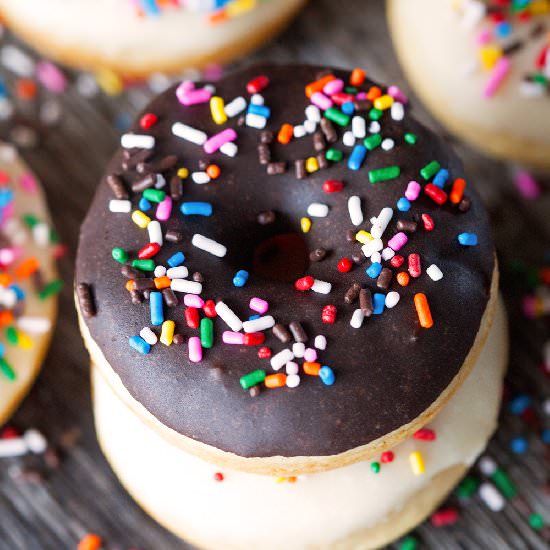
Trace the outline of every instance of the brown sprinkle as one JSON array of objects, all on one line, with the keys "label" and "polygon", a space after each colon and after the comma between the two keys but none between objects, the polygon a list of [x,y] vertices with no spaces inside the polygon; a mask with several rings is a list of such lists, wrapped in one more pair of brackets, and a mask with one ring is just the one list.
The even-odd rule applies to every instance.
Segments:
[{"label": "brown sprinkle", "polygon": [[84,317],[87,318],[94,317],[96,314],[96,309],[94,301],[91,292],[90,285],[82,282],[77,284],[76,290],[79,303],[80,309]]}]

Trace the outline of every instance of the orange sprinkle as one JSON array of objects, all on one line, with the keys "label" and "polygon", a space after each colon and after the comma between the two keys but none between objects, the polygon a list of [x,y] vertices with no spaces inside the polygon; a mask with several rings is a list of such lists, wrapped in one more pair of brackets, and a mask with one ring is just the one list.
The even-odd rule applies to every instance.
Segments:
[{"label": "orange sprinkle", "polygon": [[309,375],[316,376],[318,377],[321,366],[321,364],[316,362],[304,362],[303,365],[304,372]]},{"label": "orange sprinkle", "polygon": [[364,71],[363,70],[359,68],[355,68],[352,72],[350,78],[350,84],[357,87],[362,85],[364,83],[365,79],[366,76]]},{"label": "orange sprinkle", "polygon": [[5,273],[0,273],[0,286],[5,287],[9,286],[11,284],[12,280],[11,276],[9,274]]},{"label": "orange sprinkle", "polygon": [[135,280],[131,279],[130,279],[126,282],[125,286],[126,290],[130,292],[134,290],[135,290],[136,285]]},{"label": "orange sprinkle", "polygon": [[230,18],[229,17],[226,10],[222,9],[209,15],[208,19],[211,24],[218,24],[226,21]]},{"label": "orange sprinkle", "polygon": [[410,280],[410,278],[409,274],[403,271],[397,274],[397,280],[398,284],[404,287],[408,285]]},{"label": "orange sprinkle", "polygon": [[382,95],[382,92],[380,88],[376,86],[372,86],[369,90],[366,97],[370,101],[372,101]]},{"label": "orange sprinkle", "polygon": [[466,185],[466,181],[461,178],[457,178],[454,182],[449,196],[450,200],[453,204],[458,204],[462,199],[463,195]]},{"label": "orange sprinkle", "polygon": [[417,293],[414,297],[414,301],[420,324],[424,328],[431,328],[433,325],[433,321],[429,305],[427,299],[426,295],[423,293]]},{"label": "orange sprinkle", "polygon": [[18,79],[16,83],[16,94],[18,98],[25,100],[32,100],[36,96],[37,90],[37,85],[33,80],[29,79]]},{"label": "orange sprinkle", "polygon": [[40,264],[36,257],[30,257],[25,260],[17,267],[16,272],[16,276],[19,278],[26,278],[38,270]]},{"label": "orange sprinkle", "polygon": [[336,78],[334,75],[330,74],[325,76],[318,80],[307,85],[305,89],[305,93],[308,98],[312,96],[316,92],[322,91],[325,85]]},{"label": "orange sprinkle", "polygon": [[207,166],[206,171],[210,178],[212,179],[216,179],[220,176],[221,172],[221,171],[218,165],[214,164],[211,164]]},{"label": "orange sprinkle", "polygon": [[2,310],[4,311],[0,311],[0,326],[7,326],[12,324],[14,319],[13,317],[13,313],[9,310]]},{"label": "orange sprinkle", "polygon": [[170,277],[164,276],[160,277],[154,278],[154,283],[156,288],[160,290],[166,288],[170,287],[171,281]]},{"label": "orange sprinkle", "polygon": [[293,136],[294,129],[292,125],[287,123],[282,125],[279,131],[277,138],[278,142],[282,144],[288,144],[291,140]]},{"label": "orange sprinkle", "polygon": [[281,387],[286,385],[286,375],[281,373],[266,376],[264,383],[266,387],[270,388],[274,388]]},{"label": "orange sprinkle", "polygon": [[90,533],[84,536],[80,541],[77,546],[77,550],[99,550],[102,545],[102,540],[100,536],[96,534]]}]

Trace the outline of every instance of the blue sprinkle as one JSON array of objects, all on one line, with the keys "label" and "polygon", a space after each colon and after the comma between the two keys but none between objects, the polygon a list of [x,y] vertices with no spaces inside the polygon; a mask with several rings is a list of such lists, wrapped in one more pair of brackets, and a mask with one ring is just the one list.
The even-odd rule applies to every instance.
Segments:
[{"label": "blue sprinkle", "polygon": [[1,343],[0,344],[0,358],[4,357],[5,353],[5,345]]},{"label": "blue sprinkle", "polygon": [[373,314],[382,314],[384,310],[385,302],[385,295],[380,293],[375,293],[373,296]]},{"label": "blue sprinkle", "polygon": [[479,243],[478,242],[477,234],[473,233],[469,233],[465,232],[458,235],[458,240],[461,245],[466,246],[475,246]]},{"label": "blue sprinkle", "polygon": [[249,316],[248,320],[252,321],[253,320],[259,319],[261,316],[258,314],[253,315]]},{"label": "blue sprinkle", "polygon": [[14,192],[9,189],[3,188],[5,189],[0,189],[0,208],[4,208],[5,207],[12,202],[14,197],[13,193]]},{"label": "blue sprinkle", "polygon": [[150,292],[150,299],[149,297],[150,305],[150,313],[151,321],[152,325],[156,326],[160,326],[164,322],[163,307],[163,300],[161,292],[153,291],[155,292]]},{"label": "blue sprinkle", "polygon": [[342,112],[347,115],[351,115],[355,112],[355,108],[353,102],[345,102],[340,107]]},{"label": "blue sprinkle", "polygon": [[363,145],[359,144],[354,147],[350,156],[348,160],[348,168],[355,171],[360,169],[365,159],[367,152],[367,148]]},{"label": "blue sprinkle", "polygon": [[211,216],[213,211],[212,204],[207,202],[185,202],[181,204],[180,210],[183,215],[192,215]]},{"label": "blue sprinkle", "polygon": [[528,443],[526,438],[521,436],[513,439],[512,440],[510,444],[511,449],[514,453],[519,454],[523,454],[527,451],[528,447]]},{"label": "blue sprinkle", "polygon": [[132,123],[132,117],[127,113],[121,113],[117,115],[114,121],[115,128],[122,132],[128,130]]},{"label": "blue sprinkle", "polygon": [[244,287],[248,279],[249,275],[248,271],[244,270],[239,270],[235,275],[233,279],[233,285],[236,287],[241,288],[239,287]]},{"label": "blue sprinkle", "polygon": [[248,112],[249,114],[253,114],[261,116],[267,119],[270,118],[271,114],[270,108],[264,105],[250,104],[248,108]]},{"label": "blue sprinkle", "polygon": [[143,10],[146,14],[153,15],[160,15],[161,12],[156,2],[156,0],[141,0],[140,4]]},{"label": "blue sprinkle", "polygon": [[547,428],[542,431],[541,438],[544,444],[546,445],[550,445],[550,428]]},{"label": "blue sprinkle", "polygon": [[366,269],[366,273],[370,278],[375,279],[379,276],[382,270],[382,264],[378,262],[374,262]]},{"label": "blue sprinkle", "polygon": [[406,197],[402,197],[397,201],[396,205],[398,210],[402,212],[406,212],[410,210],[411,206],[410,202]]},{"label": "blue sprinkle", "polygon": [[14,284],[10,285],[9,288],[15,292],[18,301],[20,301],[24,300],[26,295],[24,290],[20,287]]},{"label": "blue sprinkle", "polygon": [[438,187],[443,188],[449,177],[449,173],[448,170],[441,168],[437,173],[433,179],[432,183]]},{"label": "blue sprinkle", "polygon": [[143,354],[149,354],[151,347],[144,339],[139,336],[133,336],[129,338],[129,345],[134,349]]},{"label": "blue sprinkle", "polygon": [[319,376],[324,384],[328,386],[333,385],[335,381],[335,376],[333,370],[328,366],[325,365],[320,368],[319,372]]},{"label": "blue sprinkle", "polygon": [[499,23],[495,26],[495,33],[498,38],[505,38],[511,35],[512,29],[510,22],[506,21],[504,21]]},{"label": "blue sprinkle", "polygon": [[143,197],[142,197],[139,202],[139,209],[144,212],[149,210],[150,209],[152,205],[151,205],[150,201]]},{"label": "blue sprinkle", "polygon": [[4,81],[2,80],[0,80],[0,98],[7,98],[8,94],[7,88]]},{"label": "blue sprinkle", "polygon": [[513,398],[510,402],[508,406],[510,411],[513,415],[520,415],[524,413],[528,409],[531,404],[531,397],[525,394],[521,394]]},{"label": "blue sprinkle", "polygon": [[182,265],[185,260],[185,255],[181,252],[177,252],[167,260],[168,265],[171,267],[177,267],[181,265]]}]

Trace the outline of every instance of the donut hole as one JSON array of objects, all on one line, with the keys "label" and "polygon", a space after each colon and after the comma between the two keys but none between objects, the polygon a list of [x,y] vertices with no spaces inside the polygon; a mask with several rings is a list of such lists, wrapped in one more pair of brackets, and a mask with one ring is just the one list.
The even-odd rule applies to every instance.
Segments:
[{"label": "donut hole", "polygon": [[303,238],[300,234],[288,232],[270,237],[262,241],[255,247],[253,257],[253,271],[256,276],[266,279],[283,282],[292,282],[303,276],[307,269],[309,263],[308,250],[307,246]]}]

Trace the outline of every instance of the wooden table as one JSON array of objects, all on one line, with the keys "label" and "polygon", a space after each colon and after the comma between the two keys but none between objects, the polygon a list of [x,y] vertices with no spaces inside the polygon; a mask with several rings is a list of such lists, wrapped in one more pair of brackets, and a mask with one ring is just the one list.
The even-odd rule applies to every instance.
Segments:
[{"label": "wooden table", "polygon": [[[17,124],[33,128],[40,135],[40,146],[23,150],[23,154],[45,186],[56,225],[70,251],[59,264],[66,286],[60,301],[60,313],[53,344],[39,381],[12,421],[21,428],[38,427],[64,454],[59,469],[46,469],[43,483],[22,482],[21,471],[34,466],[39,460],[0,461],[0,550],[71,549],[89,531],[102,535],[106,548],[138,548],[146,550],[167,550],[187,547],[148,518],[122,489],[104,459],[95,440],[91,411],[87,356],[80,337],[72,300],[73,263],[79,227],[105,164],[116,147],[119,133],[112,121],[132,117],[151,95],[150,89],[135,88],[114,99],[101,94],[91,99],[84,99],[73,87],[59,98],[64,113],[59,124],[50,128],[40,122],[39,107],[43,100],[24,105],[19,101],[16,121],[0,123],[0,137],[8,140]],[[457,144],[472,180],[480,188],[492,212],[499,252],[504,269],[504,288],[512,326],[512,342],[509,390],[548,395],[548,384],[537,365],[541,359],[542,342],[550,336],[548,319],[527,323],[520,313],[520,282],[505,267],[516,258],[539,265],[550,246],[550,193],[546,192],[537,202],[521,200],[512,182],[512,167],[486,159],[463,145]],[[523,499],[508,504],[502,513],[493,513],[477,498],[458,506],[462,516],[455,526],[437,529],[426,523],[415,531],[422,547],[445,550],[464,549],[510,550],[547,548],[542,537],[527,524],[526,508],[548,514],[550,501],[542,488],[549,468],[541,440],[531,433],[529,452],[521,456],[510,452],[509,441],[513,436],[527,431],[523,421],[504,413],[500,429],[490,445],[489,453],[505,468],[519,487]],[[388,39],[382,1],[350,0],[314,0],[288,31],[278,40],[253,56],[253,60],[302,61],[348,67],[363,66],[375,78],[387,83],[396,83],[408,90]],[[438,127],[418,103],[415,114],[431,126]],[[13,84],[13,76],[1,69],[2,77]],[[2,38],[3,44],[14,41],[9,35]]]}]

